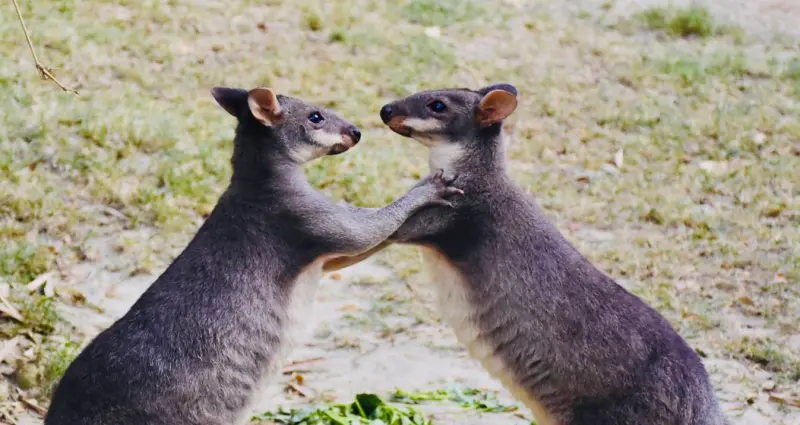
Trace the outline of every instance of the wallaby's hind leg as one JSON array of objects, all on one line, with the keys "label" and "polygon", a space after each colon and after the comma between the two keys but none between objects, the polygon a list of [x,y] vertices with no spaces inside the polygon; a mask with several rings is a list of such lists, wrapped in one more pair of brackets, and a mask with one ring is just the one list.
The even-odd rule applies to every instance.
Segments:
[{"label": "wallaby's hind leg", "polygon": [[572,412],[572,418],[566,425],[683,425],[683,422],[676,422],[675,412],[668,412],[666,406],[654,406],[653,399],[645,400],[639,395],[630,395],[632,396],[602,398],[597,400],[589,400],[577,403]]},{"label": "wallaby's hind leg", "polygon": [[689,392],[678,395],[661,392],[652,387],[649,391],[645,391],[621,397],[613,397],[587,401],[578,401],[572,411],[572,419],[563,425],[722,425],[728,425],[712,394]]}]

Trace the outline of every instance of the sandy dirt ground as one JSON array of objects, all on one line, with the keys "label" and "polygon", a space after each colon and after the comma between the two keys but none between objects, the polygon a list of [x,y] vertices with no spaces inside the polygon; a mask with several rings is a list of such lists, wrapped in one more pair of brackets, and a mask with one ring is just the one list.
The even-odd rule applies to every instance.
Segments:
[{"label": "sandy dirt ground", "polygon": [[[500,402],[515,404],[515,400],[473,360],[457,342],[449,328],[439,323],[433,306],[429,284],[421,274],[407,283],[398,279],[392,270],[374,259],[326,276],[321,285],[303,344],[293,352],[289,361],[298,363],[293,369],[303,376],[302,395],[289,387],[298,383],[292,374],[285,374],[262,394],[255,408],[256,413],[282,406],[301,406],[313,401],[348,400],[361,391],[386,394],[397,388],[409,391],[434,389],[454,385],[498,391]],[[66,307],[63,314],[87,336],[93,335],[109,325],[129,308],[156,276],[144,275],[133,277],[114,271],[124,259],[113,255],[113,236],[95,238],[86,245],[102,259],[95,263],[84,263],[70,272],[71,280],[60,283],[83,292],[97,309]],[[705,360],[732,425],[795,425],[800,423],[800,409],[787,410],[769,401],[766,394],[751,393],[741,382],[766,381],[769,375],[760,376],[749,366],[738,361],[711,358]],[[529,424],[531,415],[520,408],[519,414],[478,413],[453,407],[434,406],[421,409],[430,413],[437,425]],[[608,242],[612,237],[608,232],[584,230],[584,239]],[[34,425],[42,422],[35,416],[27,416],[20,423],[24,425]]]}]

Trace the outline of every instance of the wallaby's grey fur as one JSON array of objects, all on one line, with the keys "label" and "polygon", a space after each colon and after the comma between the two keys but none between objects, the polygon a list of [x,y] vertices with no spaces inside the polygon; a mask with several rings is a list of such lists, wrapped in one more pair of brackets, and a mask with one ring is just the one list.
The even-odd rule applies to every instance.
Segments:
[{"label": "wallaby's grey fur", "polygon": [[460,192],[437,174],[427,177],[393,203],[382,209],[361,209],[336,205],[317,191],[305,180],[300,164],[322,156],[344,152],[360,140],[360,130],[331,111],[285,96],[276,96],[272,89],[258,88],[248,91],[222,87],[211,90],[216,101],[238,120],[232,164],[233,173],[230,185],[190,243],[124,316],[95,338],[67,369],[56,390],[45,421],[45,425],[233,425],[247,423],[253,398],[283,361],[309,313],[324,260],[335,255],[355,255],[375,246],[395,231],[410,214],[425,206],[447,203],[446,197]]},{"label": "wallaby's grey fur", "polygon": [[[430,148],[430,167],[454,176],[466,195],[453,201],[453,208],[433,208],[415,213],[388,241],[421,246],[442,316],[471,354],[533,411],[538,425],[726,425],[702,361],[661,315],[596,268],[563,237],[534,202],[507,174],[502,123],[517,107],[517,90],[509,84],[497,84],[478,90],[448,89],[420,92],[385,105],[379,115],[394,132],[414,139]],[[352,261],[356,262],[383,248],[386,242]]]}]

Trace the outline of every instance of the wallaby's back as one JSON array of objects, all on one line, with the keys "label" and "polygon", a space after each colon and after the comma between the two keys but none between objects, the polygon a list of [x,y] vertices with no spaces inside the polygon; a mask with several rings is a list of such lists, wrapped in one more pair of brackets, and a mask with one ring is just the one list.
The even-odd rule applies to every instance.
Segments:
[{"label": "wallaby's back", "polygon": [[[78,388],[82,391],[56,391],[45,424],[234,424],[267,374],[269,366],[277,363],[281,348],[289,338],[285,333],[288,309],[285,301],[293,289],[289,284],[301,268],[284,258],[291,255],[290,246],[282,245],[279,238],[270,238],[270,230],[254,226],[255,215],[243,214],[234,202],[227,202],[224,198],[187,247],[131,308],[129,312],[100,334],[72,363],[59,383],[59,387]],[[238,219],[232,222],[222,217]]]}]

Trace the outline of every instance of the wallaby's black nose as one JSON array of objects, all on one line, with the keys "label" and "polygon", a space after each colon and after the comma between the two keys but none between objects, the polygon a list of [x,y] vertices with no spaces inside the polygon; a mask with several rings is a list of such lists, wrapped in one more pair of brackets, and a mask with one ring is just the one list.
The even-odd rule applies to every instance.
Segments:
[{"label": "wallaby's black nose", "polygon": [[350,131],[350,136],[352,137],[354,144],[359,142],[361,137],[361,133],[359,129],[355,128],[352,128]]},{"label": "wallaby's black nose", "polygon": [[380,111],[380,115],[382,120],[386,125],[390,119],[392,114],[392,110],[391,106],[387,104],[382,107]]}]

